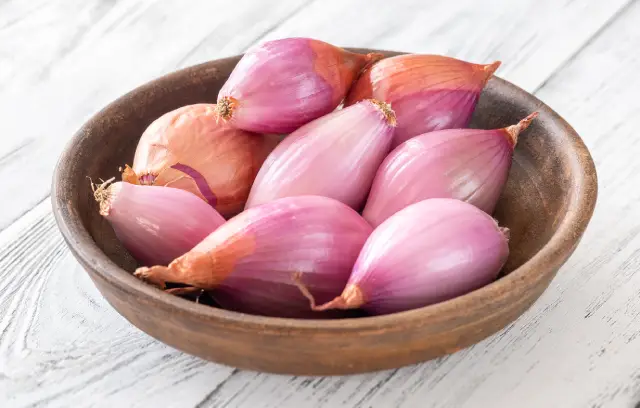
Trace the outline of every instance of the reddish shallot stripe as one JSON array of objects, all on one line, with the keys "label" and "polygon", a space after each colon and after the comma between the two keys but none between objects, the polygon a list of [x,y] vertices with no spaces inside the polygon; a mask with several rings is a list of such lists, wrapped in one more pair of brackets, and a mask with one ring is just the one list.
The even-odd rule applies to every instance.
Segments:
[{"label": "reddish shallot stripe", "polygon": [[180,163],[176,163],[170,167],[180,171],[181,171],[191,177],[195,181],[198,188],[200,192],[205,199],[214,209],[217,203],[217,199],[215,195],[211,190],[204,177],[196,170],[189,166]]}]

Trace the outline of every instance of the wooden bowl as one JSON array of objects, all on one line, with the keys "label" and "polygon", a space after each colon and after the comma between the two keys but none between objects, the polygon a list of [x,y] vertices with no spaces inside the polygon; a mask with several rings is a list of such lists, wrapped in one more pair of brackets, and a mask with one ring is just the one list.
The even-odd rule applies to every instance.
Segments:
[{"label": "wooden bowl", "polygon": [[[499,330],[522,314],[545,290],[559,268],[575,249],[593,212],[597,194],[596,172],[590,154],[576,132],[557,114],[533,96],[502,79],[493,78],[483,92],[473,120],[473,126],[490,129],[511,125],[533,111],[540,111],[539,116],[518,143],[508,183],[496,213],[497,219],[511,230],[511,254],[501,278],[485,287],[449,301],[415,310],[385,316],[332,320],[302,320],[253,316],[194,303],[165,293],[132,277],[135,262],[120,245],[108,223],[99,214],[87,177],[105,179],[118,176],[118,166],[131,162],[140,135],[149,124],[164,113],[187,104],[216,101],[218,91],[241,56],[210,62],[175,72],[138,88],[120,98],[92,117],[76,134],[63,152],[54,175],[52,190],[53,211],[60,230],[73,253],[110,304],[129,321],[152,336],[176,348],[205,359],[246,369],[301,375],[327,375],[357,373],[398,367],[423,361],[456,351],[475,343]],[[399,53],[384,52],[388,57]]]}]

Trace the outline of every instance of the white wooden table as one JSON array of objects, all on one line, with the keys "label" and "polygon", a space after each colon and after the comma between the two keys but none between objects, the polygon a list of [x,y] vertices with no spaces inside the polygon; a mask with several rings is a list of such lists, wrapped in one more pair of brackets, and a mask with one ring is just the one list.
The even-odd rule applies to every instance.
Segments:
[{"label": "white wooden table", "polygon": [[[250,407],[635,407],[640,396],[640,2],[626,0],[376,1],[121,0],[0,0],[0,347],[0,407],[44,406],[63,407],[105,406]],[[277,376],[243,371],[206,362],[174,350],[145,335],[120,317],[103,299],[67,249],[53,221],[49,200],[51,172],[61,149],[74,132],[92,113],[123,93],[159,75],[207,60],[239,53],[258,41],[289,36],[310,36],[342,45],[445,54],[476,62],[504,61],[498,74],[532,92],[553,107],[575,127],[591,150],[599,173],[600,195],[595,215],[580,246],[537,303],[511,326],[477,345],[447,357],[402,369],[357,376],[316,378]]]}]

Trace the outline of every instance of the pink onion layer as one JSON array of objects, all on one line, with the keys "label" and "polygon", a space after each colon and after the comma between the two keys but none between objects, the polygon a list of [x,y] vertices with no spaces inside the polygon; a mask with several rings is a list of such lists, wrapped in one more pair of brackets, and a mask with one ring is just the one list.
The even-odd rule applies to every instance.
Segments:
[{"label": "pink onion layer", "polygon": [[98,190],[96,197],[101,203],[101,213],[110,223],[119,239],[130,253],[143,265],[166,265],[174,259],[189,251],[208,235],[225,222],[224,218],[213,208],[196,196],[183,190],[154,186],[142,186],[121,182],[117,182]]},{"label": "pink onion layer", "polygon": [[321,41],[305,38],[288,38],[264,43],[249,50],[239,62],[218,95],[218,109],[222,117],[238,128],[261,133],[288,133],[309,122],[332,111],[340,104],[358,73],[369,63],[375,60],[377,56],[352,53]]},{"label": "pink onion layer", "polygon": [[245,211],[232,219],[207,237],[191,251],[165,267],[142,268],[135,273],[139,277],[163,286],[164,282],[181,283],[212,291],[212,295],[221,306],[238,311],[255,314],[288,317],[320,317],[309,309],[308,302],[297,287],[298,280],[308,288],[313,295],[321,301],[327,301],[340,294],[345,285],[360,250],[372,230],[371,226],[352,209],[333,199],[315,196],[300,196],[280,199]]},{"label": "pink onion layer", "polygon": [[388,105],[377,101],[367,100],[347,108],[329,114],[302,127],[290,135],[274,149],[260,170],[253,185],[248,199],[246,209],[284,197],[306,195],[319,195],[334,198],[356,209],[361,209],[378,167],[388,152],[393,135],[395,118]]},{"label": "pink onion layer", "polygon": [[537,113],[533,113],[512,127],[492,130],[464,129],[453,129],[427,133],[413,138],[399,146],[388,155],[378,170],[375,178],[364,210],[363,215],[373,226],[377,226],[392,215],[411,204],[430,198],[455,198],[469,203],[488,213],[492,213],[505,185],[511,164],[514,145],[519,133],[526,129]]},{"label": "pink onion layer", "polygon": [[468,293],[489,283],[495,278],[506,261],[509,253],[506,229],[500,228],[492,217],[469,204],[453,199],[430,199],[412,205],[400,211],[376,228],[367,241],[358,258],[343,294],[332,302],[316,309],[322,310],[336,306],[343,308],[360,307],[373,314],[385,314],[413,309],[440,302]]}]

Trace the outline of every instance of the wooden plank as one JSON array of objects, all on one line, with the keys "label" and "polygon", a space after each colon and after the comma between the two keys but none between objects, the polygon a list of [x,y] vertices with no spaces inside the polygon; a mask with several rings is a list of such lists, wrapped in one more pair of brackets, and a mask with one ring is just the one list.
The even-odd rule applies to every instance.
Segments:
[{"label": "wooden plank", "polygon": [[436,52],[480,62],[503,58],[505,64],[499,73],[528,89],[534,89],[614,16],[628,0],[521,1],[516,4],[509,0],[447,2],[414,0],[393,4],[385,0],[317,1],[305,8],[306,1],[253,2],[249,0],[234,1],[232,6],[223,0],[190,2],[141,0],[49,2],[41,0],[37,3],[15,1],[0,5],[0,54],[0,110],[4,118],[0,123],[0,134],[12,136],[0,148],[0,192],[13,198],[4,204],[0,219],[0,231],[46,197],[49,191],[50,177],[58,155],[75,130],[92,114],[111,100],[143,82],[178,68],[215,58],[238,53],[259,40],[294,35],[311,36],[344,45],[386,48],[420,52]]},{"label": "wooden plank", "polygon": [[520,1],[516,4],[509,0],[492,0],[480,2],[469,0],[451,2],[435,0],[418,0],[393,3],[388,0],[351,1],[327,0],[312,3],[295,17],[285,22],[264,38],[269,39],[296,36],[309,36],[345,46],[355,46],[413,52],[442,54],[480,63],[502,60],[504,64],[497,73],[527,90],[534,90],[573,55],[624,8],[628,1],[599,2],[590,0],[534,1]]},{"label": "wooden plank", "polygon": [[210,364],[165,346],[142,333],[117,314],[102,297],[68,250],[55,224],[47,202],[38,206],[0,236],[0,364],[0,405],[6,407],[40,405],[65,407],[94,405],[131,406],[155,402],[157,406],[167,406],[163,403],[170,400],[175,404],[194,405],[202,397],[192,389],[206,390],[230,376],[231,368]]},{"label": "wooden plank", "polygon": [[[640,311],[640,275],[636,274],[640,260],[640,210],[633,204],[638,202],[637,179],[639,144],[634,119],[640,109],[636,98],[638,59],[640,6],[635,5],[563,69],[546,82],[538,94],[574,124],[594,152],[602,186],[597,212],[581,246],[533,308],[513,325],[472,348],[435,361],[398,370],[349,377],[317,378],[276,376],[247,372],[206,363],[175,351],[149,338],[127,323],[101,297],[65,247],[52,219],[47,200],[41,203],[0,234],[0,400],[7,406],[148,406],[285,407],[389,406],[474,407],[478,406],[535,407],[631,406],[638,399]],[[104,68],[120,75],[124,84],[114,82],[98,68],[106,59],[106,51],[89,48],[69,53],[62,65],[74,70],[69,73],[54,67],[51,80],[29,90],[33,102],[44,97],[37,109],[51,125],[50,135],[66,137],[61,131],[73,127],[101,103],[162,70],[171,70],[186,54],[165,59],[157,48],[139,57],[131,53]],[[13,148],[20,159],[0,160],[0,175],[15,174],[22,187],[14,191],[20,201],[27,175],[34,182],[47,168],[33,159],[50,160],[62,141],[49,142],[40,132],[46,128],[40,123],[23,148]],[[110,52],[127,45],[127,32],[134,38],[152,29],[116,29],[119,35],[103,29],[85,44],[111,44]],[[182,63],[196,62],[213,48],[193,40],[194,51]],[[137,18],[159,24],[170,14],[144,11]],[[70,89],[70,104],[52,107],[60,89]],[[110,23],[125,27],[128,13],[123,10]],[[16,134],[26,134],[18,119],[8,115]],[[49,143],[35,150],[39,155],[23,155],[26,148],[43,145],[42,139]],[[26,164],[43,167],[25,174],[19,171]],[[163,67],[152,67],[146,57],[167,64]],[[13,191],[3,183],[0,188],[3,198]],[[521,3],[500,15],[516,15]],[[89,81],[85,70],[92,70],[98,82]],[[528,72],[535,71],[535,61],[522,66]],[[527,32],[543,36],[531,25]],[[301,19],[300,24],[313,25],[310,19]],[[74,86],[73,75],[78,75],[78,87]],[[146,64],[138,74],[136,64]],[[58,89],[55,80],[68,86]],[[585,11],[585,19],[596,18]],[[320,9],[314,13],[323,20]]]}]

